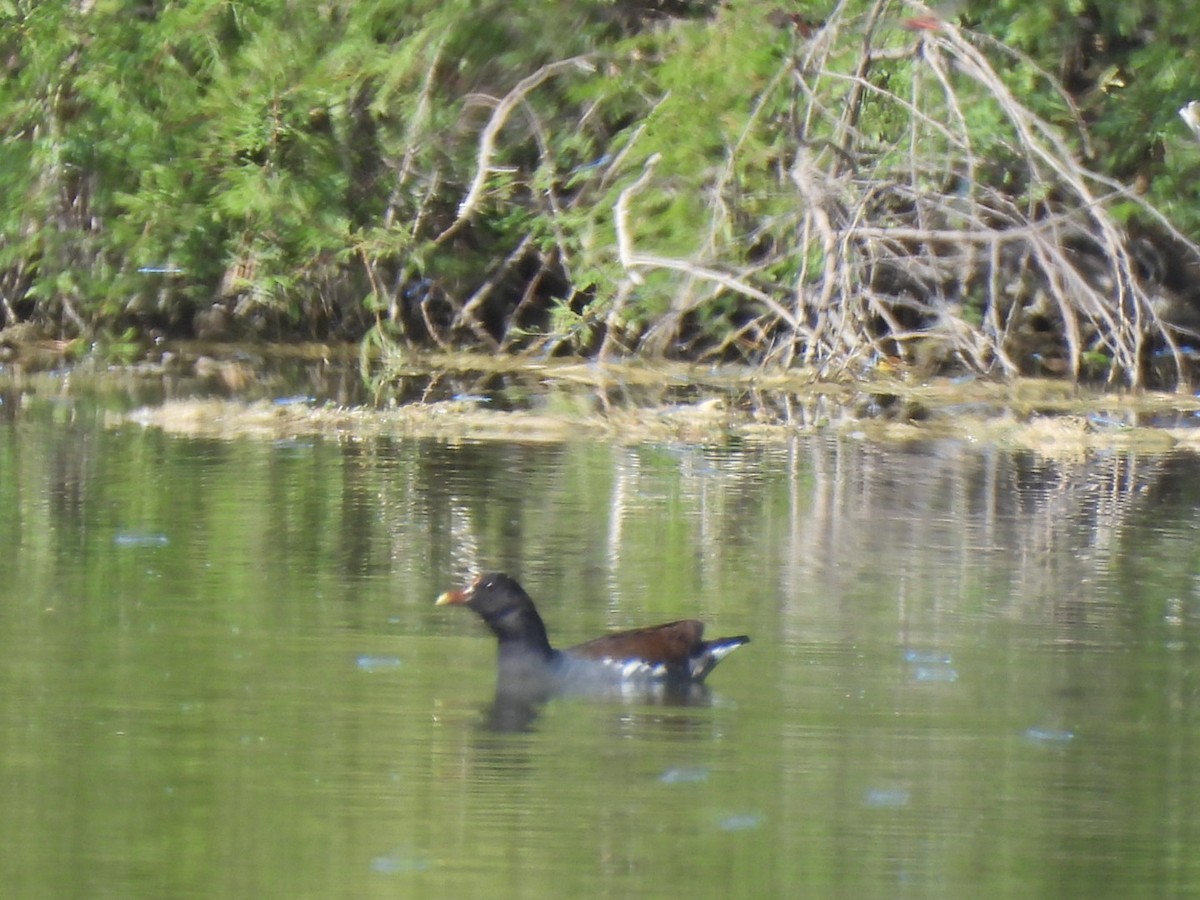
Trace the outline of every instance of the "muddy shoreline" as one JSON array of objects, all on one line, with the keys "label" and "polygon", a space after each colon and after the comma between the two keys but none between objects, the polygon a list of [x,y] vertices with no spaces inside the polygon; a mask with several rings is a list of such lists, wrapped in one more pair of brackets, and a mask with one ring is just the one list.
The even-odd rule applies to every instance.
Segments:
[{"label": "muddy shoreline", "polygon": [[582,440],[719,444],[734,441],[768,442],[824,434],[891,443],[956,440],[1059,457],[1112,449],[1152,453],[1200,451],[1200,398],[1190,394],[1158,392],[1103,392],[1053,379],[917,378],[913,373],[888,371],[824,380],[807,371],[770,372],[746,367],[538,360],[471,354],[408,354],[396,359],[363,361],[352,347],[315,345],[267,348],[177,345],[155,362],[115,367],[88,365],[40,372],[0,371],[0,385],[11,404],[26,396],[79,392],[121,398],[104,407],[107,426],[156,428],[172,434],[221,439],[281,439],[320,435],[351,440],[392,436],[464,441],[556,442]]}]

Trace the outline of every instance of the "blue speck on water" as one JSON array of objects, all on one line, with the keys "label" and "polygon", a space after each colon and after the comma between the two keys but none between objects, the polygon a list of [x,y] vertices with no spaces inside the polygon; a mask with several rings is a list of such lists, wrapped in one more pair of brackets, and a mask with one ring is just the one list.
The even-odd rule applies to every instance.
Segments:
[{"label": "blue speck on water", "polygon": [[707,781],[709,773],[709,769],[705,767],[673,767],[666,770],[658,777],[658,781],[665,784],[701,783]]},{"label": "blue speck on water", "polygon": [[731,815],[723,818],[717,824],[722,831],[743,831],[756,829],[763,823],[764,819],[763,815],[753,813]]},{"label": "blue speck on water", "polygon": [[379,655],[362,654],[357,657],[356,662],[357,668],[362,671],[374,672],[394,670],[401,666],[400,657]]},{"label": "blue speck on water", "polygon": [[949,665],[952,663],[952,659],[948,654],[944,654],[933,651],[924,651],[912,649],[904,650],[904,657],[905,662],[930,664]]},{"label": "blue speck on water", "polygon": [[276,398],[272,401],[273,405],[282,407],[300,405],[310,405],[316,402],[314,397],[303,395],[292,396]]},{"label": "blue speck on water", "polygon": [[896,808],[906,806],[909,802],[911,795],[909,790],[896,788],[871,788],[866,791],[863,798],[863,804],[868,807],[879,808]]},{"label": "blue speck on water", "polygon": [[128,531],[117,532],[114,538],[114,542],[117,546],[128,547],[161,547],[169,545],[169,539],[165,534],[152,532]]},{"label": "blue speck on water", "polygon": [[1031,742],[1047,744],[1066,744],[1075,738],[1073,731],[1062,729],[1056,729],[1034,726],[1027,729],[1024,733],[1024,737]]},{"label": "blue speck on water", "polygon": [[427,871],[431,865],[428,859],[402,854],[391,854],[374,857],[370,864],[371,870],[377,873],[390,875],[411,872]]},{"label": "blue speck on water", "polygon": [[957,681],[958,675],[956,670],[948,666],[942,665],[922,665],[914,667],[912,673],[913,681],[927,683],[952,683]]}]

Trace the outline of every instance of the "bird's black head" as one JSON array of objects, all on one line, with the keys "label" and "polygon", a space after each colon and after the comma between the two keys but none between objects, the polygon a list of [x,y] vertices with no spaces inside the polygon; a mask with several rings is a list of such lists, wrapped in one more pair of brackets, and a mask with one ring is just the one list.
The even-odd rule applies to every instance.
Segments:
[{"label": "bird's black head", "polygon": [[514,579],[502,573],[488,573],[476,577],[469,586],[460,590],[445,592],[437,598],[436,605],[464,605],[474,610],[484,621],[499,639],[502,653],[508,648],[519,648],[548,656],[552,652],[547,637],[545,627],[530,597]]}]

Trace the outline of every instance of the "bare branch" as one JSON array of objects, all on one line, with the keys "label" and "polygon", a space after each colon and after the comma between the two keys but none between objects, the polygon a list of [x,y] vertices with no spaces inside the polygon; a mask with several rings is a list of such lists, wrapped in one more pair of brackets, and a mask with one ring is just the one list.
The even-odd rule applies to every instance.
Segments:
[{"label": "bare branch", "polygon": [[497,138],[512,112],[530,92],[549,79],[572,70],[591,72],[594,67],[588,56],[579,56],[550,63],[518,82],[510,92],[497,104],[487,125],[480,136],[475,176],[466,195],[460,204],[455,220],[435,239],[435,243],[441,243],[456,232],[472,215],[481,198],[488,175],[497,170],[492,164]]}]

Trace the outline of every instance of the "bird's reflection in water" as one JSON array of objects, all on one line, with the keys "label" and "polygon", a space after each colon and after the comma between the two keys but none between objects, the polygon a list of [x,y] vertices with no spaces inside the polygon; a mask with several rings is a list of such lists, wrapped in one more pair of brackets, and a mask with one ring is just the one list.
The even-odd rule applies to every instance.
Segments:
[{"label": "bird's reflection in water", "polygon": [[555,697],[580,697],[601,702],[631,704],[649,707],[703,707],[712,705],[712,695],[704,683],[665,684],[649,689],[630,690],[609,685],[590,690],[554,690],[543,684],[531,684],[525,679],[499,677],[491,704],[484,708],[483,726],[490,731],[500,733],[532,732],[544,706]]},{"label": "bird's reflection in water", "polygon": [[514,733],[531,732],[544,704],[545,700],[530,697],[518,694],[505,693],[498,690],[492,702],[484,709],[484,726],[487,730],[498,733]]}]

